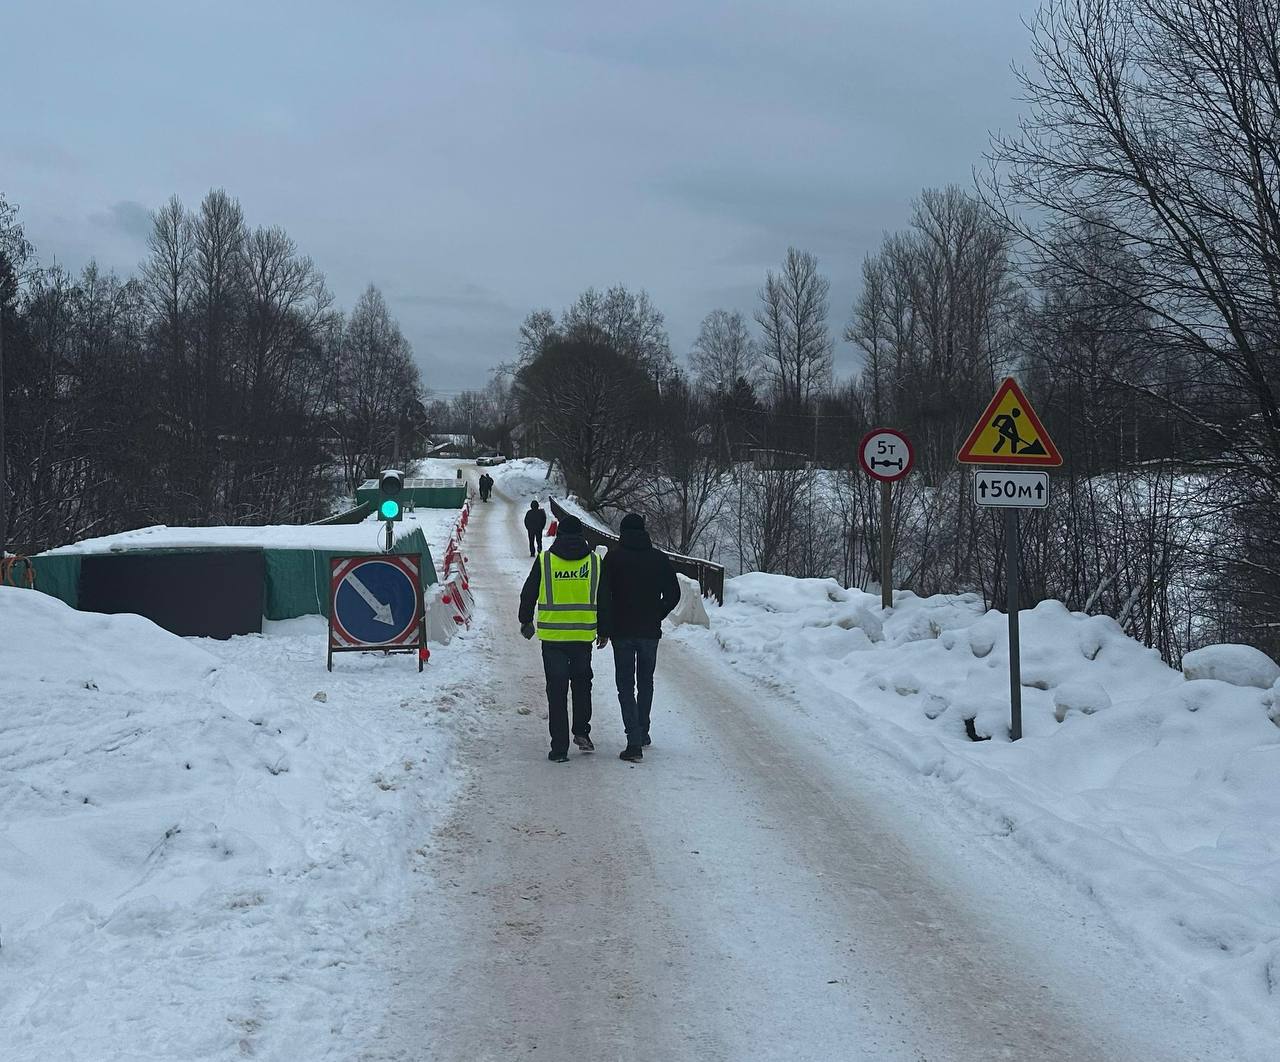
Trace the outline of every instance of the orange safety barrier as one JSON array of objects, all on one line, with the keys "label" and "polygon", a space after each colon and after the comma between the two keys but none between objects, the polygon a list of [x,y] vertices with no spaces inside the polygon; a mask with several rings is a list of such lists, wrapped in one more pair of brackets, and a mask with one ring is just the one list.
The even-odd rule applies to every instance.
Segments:
[{"label": "orange safety barrier", "polygon": [[30,559],[25,556],[15,555],[0,557],[0,585],[19,586],[15,578],[15,572],[19,563],[25,565],[25,585],[29,588],[34,588],[36,583],[36,574],[34,565]]}]

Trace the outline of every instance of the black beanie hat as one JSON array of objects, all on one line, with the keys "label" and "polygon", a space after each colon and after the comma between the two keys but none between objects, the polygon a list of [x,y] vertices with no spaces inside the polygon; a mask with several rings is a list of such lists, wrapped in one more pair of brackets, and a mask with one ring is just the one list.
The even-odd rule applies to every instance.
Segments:
[{"label": "black beanie hat", "polygon": [[559,521],[558,530],[561,533],[579,533],[583,530],[581,521],[578,517],[571,515],[566,515]]},{"label": "black beanie hat", "polygon": [[629,513],[621,519],[620,530],[645,530],[645,525],[644,517],[636,513]]}]

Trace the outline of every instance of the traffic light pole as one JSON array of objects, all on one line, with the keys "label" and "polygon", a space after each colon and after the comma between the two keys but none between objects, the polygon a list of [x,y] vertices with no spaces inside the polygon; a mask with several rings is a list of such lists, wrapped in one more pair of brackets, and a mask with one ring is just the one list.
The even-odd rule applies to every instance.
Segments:
[{"label": "traffic light pole", "polygon": [[385,541],[385,552],[390,553],[393,551],[394,539],[394,522],[388,519],[385,523],[386,538]]}]

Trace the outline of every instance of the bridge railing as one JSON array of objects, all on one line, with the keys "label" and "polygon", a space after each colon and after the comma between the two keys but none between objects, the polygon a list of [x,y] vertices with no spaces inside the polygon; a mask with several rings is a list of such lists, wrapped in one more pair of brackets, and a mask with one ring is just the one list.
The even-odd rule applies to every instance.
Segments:
[{"label": "bridge railing", "polygon": [[[697,581],[703,597],[714,597],[718,603],[723,604],[725,575],[724,567],[704,559],[685,556],[662,550],[669,559],[677,572]],[[608,549],[616,548],[619,544],[618,536],[583,521],[583,533],[588,545],[594,548],[602,545]],[[554,498],[550,498],[550,508],[557,521],[571,514]]]}]

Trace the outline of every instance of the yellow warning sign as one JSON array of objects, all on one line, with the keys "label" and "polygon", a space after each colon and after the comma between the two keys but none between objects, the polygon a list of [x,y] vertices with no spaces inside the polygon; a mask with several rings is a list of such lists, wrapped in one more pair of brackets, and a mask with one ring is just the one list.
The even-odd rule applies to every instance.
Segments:
[{"label": "yellow warning sign", "polygon": [[1057,466],[1062,464],[1062,457],[1025,395],[1011,377],[1003,381],[956,457],[960,463],[991,464],[1014,466]]}]

